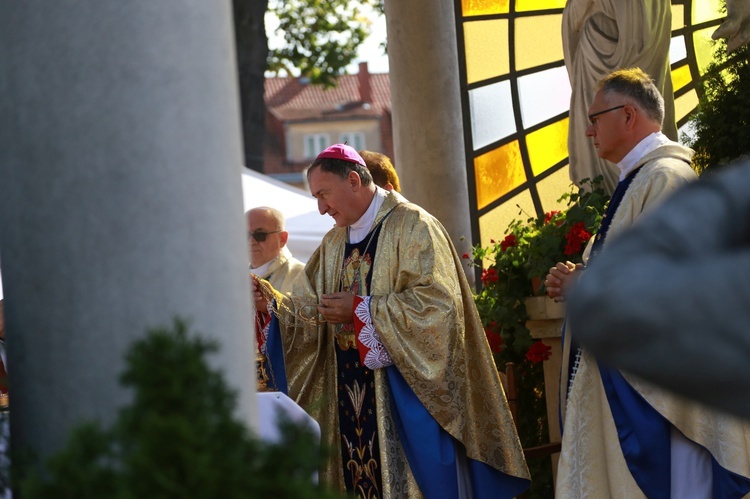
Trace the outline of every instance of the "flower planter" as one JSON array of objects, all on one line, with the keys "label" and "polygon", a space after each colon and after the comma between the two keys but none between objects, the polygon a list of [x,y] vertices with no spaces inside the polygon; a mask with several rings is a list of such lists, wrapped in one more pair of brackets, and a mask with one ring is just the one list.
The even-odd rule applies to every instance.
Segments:
[{"label": "flower planter", "polygon": [[[556,302],[547,296],[533,296],[526,298],[525,304],[529,318],[526,325],[530,332],[532,338],[540,340],[546,345],[551,347],[551,357],[543,363],[545,392],[550,442],[560,441],[561,435],[559,424],[559,388],[562,353],[561,338],[561,330],[565,314],[564,304]],[[559,454],[552,455],[553,476],[555,476]]]}]

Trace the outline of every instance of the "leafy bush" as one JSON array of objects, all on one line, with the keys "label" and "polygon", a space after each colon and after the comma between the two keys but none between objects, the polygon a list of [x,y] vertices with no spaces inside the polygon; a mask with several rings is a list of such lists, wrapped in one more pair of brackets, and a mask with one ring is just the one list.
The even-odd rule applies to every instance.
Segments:
[{"label": "leafy bush", "polygon": [[[513,220],[505,231],[505,237],[501,242],[492,241],[489,247],[474,246],[471,258],[475,265],[482,265],[481,289],[475,297],[477,307],[485,326],[489,342],[495,353],[498,366],[503,367],[506,362],[513,362],[520,366],[525,361],[533,342],[525,325],[528,318],[524,301],[526,297],[542,292],[541,280],[558,261],[580,262],[587,242],[597,230],[609,198],[601,187],[602,177],[592,180],[587,179],[582,181],[579,187],[571,186],[570,192],[563,194],[558,202],[566,202],[566,209],[522,220]],[[539,284],[531,285],[535,278],[539,279]],[[535,357],[534,350],[528,357]]]},{"label": "leafy bush", "polygon": [[746,45],[728,54],[726,50],[726,40],[716,43],[715,61],[707,68],[706,77],[703,83],[704,95],[700,100],[697,111],[693,119],[695,138],[683,134],[683,140],[696,151],[693,161],[693,166],[699,174],[709,169],[719,168],[733,160],[750,154],[750,46]]},{"label": "leafy bush", "polygon": [[236,394],[227,387],[222,375],[207,365],[204,356],[218,349],[215,343],[198,338],[189,338],[185,324],[176,320],[173,329],[159,329],[148,332],[147,336],[134,344],[127,355],[127,368],[121,378],[123,385],[134,388],[134,402],[121,410],[112,428],[103,429],[97,423],[84,423],[72,430],[67,447],[49,458],[42,469],[35,469],[20,479],[19,489],[23,498],[193,498],[331,498],[335,495],[313,485],[312,478],[322,459],[315,436],[307,430],[288,422],[281,422],[282,438],[278,444],[265,443],[252,436],[244,425],[232,416],[236,406]]}]

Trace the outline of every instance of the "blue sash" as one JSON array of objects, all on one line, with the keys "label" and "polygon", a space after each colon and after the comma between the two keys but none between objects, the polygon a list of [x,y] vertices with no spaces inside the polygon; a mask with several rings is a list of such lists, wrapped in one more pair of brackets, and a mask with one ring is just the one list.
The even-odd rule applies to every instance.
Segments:
[{"label": "blue sash", "polygon": [[[632,172],[632,174],[619,182],[607,206],[599,227],[596,233],[587,265],[590,265],[598,254],[602,246],[614,215],[626,192],[631,183],[640,171],[640,167]],[[564,427],[562,419],[562,408],[564,403],[566,403],[569,389],[571,385],[575,374],[574,369],[576,358],[580,350],[580,346],[574,337],[572,337],[567,362],[567,374],[568,386],[560,387],[560,402],[558,414],[560,421],[561,432],[564,432]],[[564,321],[561,332],[561,344],[565,345],[566,329],[566,323]]]},{"label": "blue sash", "polygon": [[[416,396],[395,366],[385,367],[388,378],[391,401],[391,411],[407,460],[422,493],[426,499],[440,499],[458,496],[457,458],[454,445],[459,445],[434,419]],[[467,458],[473,498],[480,499],[513,498],[529,488],[530,481],[505,474],[482,462]]]},{"label": "blue sash", "polygon": [[[627,465],[637,484],[648,498],[670,498],[671,452],[670,448],[671,432],[671,423],[658,412],[625,380],[619,371],[600,366],[599,370],[612,414],[616,425],[621,446]],[[732,472],[720,466],[718,462],[712,458],[713,484],[713,497],[719,499],[740,498],[750,492],[750,479]]]},{"label": "blue sash", "polygon": [[280,330],[279,321],[275,314],[272,314],[269,332],[266,342],[266,348],[267,370],[269,378],[268,385],[269,389],[281,392],[288,396],[288,388],[282,342]]}]

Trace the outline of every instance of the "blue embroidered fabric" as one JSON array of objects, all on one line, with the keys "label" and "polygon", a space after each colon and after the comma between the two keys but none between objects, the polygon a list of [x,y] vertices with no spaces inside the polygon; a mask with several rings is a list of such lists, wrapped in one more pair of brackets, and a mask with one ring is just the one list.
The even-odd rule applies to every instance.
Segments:
[{"label": "blue embroidered fabric", "polygon": [[[385,367],[387,373],[391,398],[392,415],[410,467],[422,493],[426,499],[440,499],[459,496],[455,445],[459,445],[434,419],[418,399],[395,366]],[[467,459],[473,497],[478,499],[513,498],[529,488],[530,481],[505,474],[480,461]]]}]

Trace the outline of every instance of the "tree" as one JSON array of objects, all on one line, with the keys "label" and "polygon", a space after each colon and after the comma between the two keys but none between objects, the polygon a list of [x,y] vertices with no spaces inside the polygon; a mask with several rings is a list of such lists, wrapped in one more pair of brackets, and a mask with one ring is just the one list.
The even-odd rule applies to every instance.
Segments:
[{"label": "tree", "polygon": [[268,42],[265,32],[264,16],[268,6],[267,0],[233,0],[234,19],[240,101],[241,121],[243,133],[243,147],[245,165],[253,170],[262,171],[263,161],[263,147],[265,131],[264,72],[267,66],[268,50]]},{"label": "tree", "polygon": [[[245,161],[247,167],[262,172],[265,129],[264,72],[293,74],[295,70],[315,84],[334,86],[337,78],[355,58],[357,49],[369,34],[369,21],[362,13],[362,5],[369,5],[383,13],[383,0],[240,0],[233,0],[233,4]],[[283,33],[285,45],[277,50],[269,50],[265,29],[265,13],[270,9],[280,20],[279,30]]]}]

